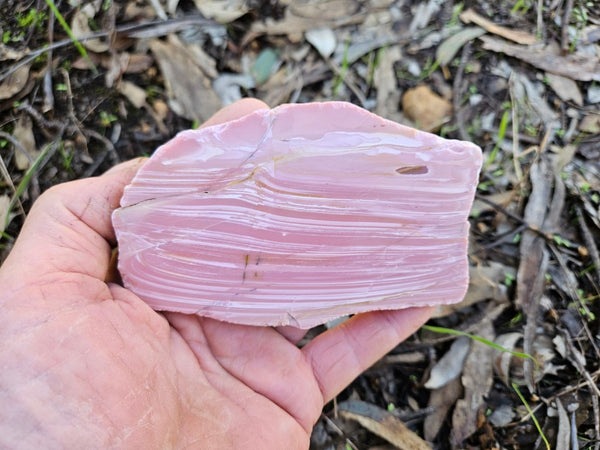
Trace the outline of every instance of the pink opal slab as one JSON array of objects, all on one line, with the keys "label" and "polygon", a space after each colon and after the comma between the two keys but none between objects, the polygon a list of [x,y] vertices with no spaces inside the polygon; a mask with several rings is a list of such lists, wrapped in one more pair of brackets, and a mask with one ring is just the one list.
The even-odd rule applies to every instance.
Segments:
[{"label": "pink opal slab", "polygon": [[198,130],[183,131],[156,151],[127,187],[113,219],[119,246],[119,268],[125,285],[155,309],[197,314],[231,322],[254,325],[291,325],[307,329],[340,316],[374,310],[393,309],[458,302],[464,297],[468,282],[467,252],[468,218],[481,164],[481,150],[472,143],[447,140],[387,121],[349,103],[331,102],[281,106],[272,110],[260,110],[238,120]]}]

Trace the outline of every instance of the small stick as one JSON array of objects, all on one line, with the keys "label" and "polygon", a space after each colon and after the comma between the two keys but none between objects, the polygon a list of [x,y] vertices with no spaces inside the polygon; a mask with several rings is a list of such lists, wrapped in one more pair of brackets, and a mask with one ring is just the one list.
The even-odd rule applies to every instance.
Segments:
[{"label": "small stick", "polygon": [[[44,93],[42,111],[46,113],[54,108],[54,102],[52,80],[52,62],[53,54],[52,49],[48,50],[47,61],[43,79],[43,87]],[[53,41],[54,25],[54,12],[50,9],[48,21],[48,44],[52,45]]]},{"label": "small stick", "polygon": [[460,103],[460,97],[462,94],[462,82],[464,74],[464,70],[467,62],[471,54],[472,43],[468,42],[463,49],[459,66],[456,72],[453,84],[453,106],[460,138],[467,141],[472,140],[465,128],[463,114]]},{"label": "small stick", "polygon": [[543,9],[543,0],[538,0],[537,5],[537,29],[536,33],[538,37],[538,38],[542,39],[544,34]]},{"label": "small stick", "polygon": [[[9,185],[14,195],[16,193],[16,189],[4,162],[4,161],[0,155],[0,172],[5,179],[7,184]],[[25,212],[21,202],[19,198],[17,198],[16,202],[21,214],[25,217]],[[4,220],[2,217],[0,220]]]},{"label": "small stick", "polygon": [[576,355],[572,357],[568,357],[568,359],[577,369],[586,380],[590,388],[595,395],[591,396],[593,411],[594,409],[594,427],[596,436],[595,437],[597,441],[600,441],[600,409],[598,400],[600,397],[600,390],[594,381],[592,376],[583,365],[577,355],[578,351],[574,346],[570,339],[570,336],[563,330],[563,336],[571,354]]},{"label": "small stick", "polygon": [[585,244],[594,265],[595,270],[597,278],[597,282],[600,283],[600,255],[594,239],[585,221],[581,207],[578,204],[575,209],[577,216],[578,222],[583,238]]},{"label": "small stick", "polygon": [[573,7],[573,0],[567,0],[563,17],[562,22],[561,45],[562,52],[566,54],[569,50],[569,25]]},{"label": "small stick", "polygon": [[342,79],[342,80],[348,87],[354,93],[361,103],[361,104],[365,109],[367,106],[367,102],[366,98],[355,83],[348,77],[348,72],[344,73],[342,71],[331,59],[327,58],[326,62],[334,73]]}]

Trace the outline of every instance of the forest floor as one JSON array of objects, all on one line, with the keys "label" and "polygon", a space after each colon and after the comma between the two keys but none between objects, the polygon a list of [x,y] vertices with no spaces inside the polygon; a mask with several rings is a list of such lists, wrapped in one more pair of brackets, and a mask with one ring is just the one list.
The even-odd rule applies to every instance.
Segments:
[{"label": "forest floor", "polygon": [[269,1],[213,0],[81,1],[3,0],[0,17],[0,262],[8,255],[32,202],[52,184],[97,175],[118,162],[151,153],[179,131],[202,123],[222,106],[244,97],[257,97],[271,106],[287,103],[332,100],[350,101],[386,118],[450,138],[473,141],[483,149],[484,163],[472,212],[470,241],[471,283],[464,303],[439,309],[429,325],[398,346],[325,407],[311,439],[313,449],[362,449],[407,448],[406,432],[422,438],[412,448],[600,448],[599,398],[600,354],[600,258],[597,246],[600,235],[600,7],[596,1],[575,0],[457,1],[377,0]]}]

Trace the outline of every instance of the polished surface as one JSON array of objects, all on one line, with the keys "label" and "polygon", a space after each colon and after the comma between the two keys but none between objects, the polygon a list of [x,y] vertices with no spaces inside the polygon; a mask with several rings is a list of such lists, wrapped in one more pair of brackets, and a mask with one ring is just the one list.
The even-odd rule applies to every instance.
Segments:
[{"label": "polished surface", "polygon": [[185,131],[157,150],[127,188],[113,219],[119,245],[119,267],[125,285],[156,309],[196,313],[227,321],[257,325],[293,325],[306,328],[343,315],[372,310],[457,302],[463,298],[468,282],[467,257],[468,215],[481,167],[481,152],[474,144],[447,140],[392,123],[347,103],[334,102],[299,105],[285,105],[270,111],[260,110],[239,120],[199,130]]}]

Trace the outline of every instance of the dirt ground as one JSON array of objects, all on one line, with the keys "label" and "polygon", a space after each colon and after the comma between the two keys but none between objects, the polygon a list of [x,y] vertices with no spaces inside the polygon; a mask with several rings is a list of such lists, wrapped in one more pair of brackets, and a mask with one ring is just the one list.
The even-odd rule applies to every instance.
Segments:
[{"label": "dirt ground", "polygon": [[58,183],[99,174],[120,161],[148,154],[181,130],[199,125],[224,105],[243,97],[257,97],[272,106],[286,103],[334,100],[350,101],[384,117],[446,137],[473,141],[483,149],[484,163],[470,221],[471,284],[464,303],[440,309],[428,325],[373,366],[324,409],[311,437],[313,449],[458,448],[586,448],[600,449],[599,397],[600,353],[600,258],[597,246],[600,230],[600,3],[582,0],[451,1],[433,0],[332,0],[314,1],[170,0],[86,1],[0,0],[0,263],[10,251],[32,202],[45,190]]}]

